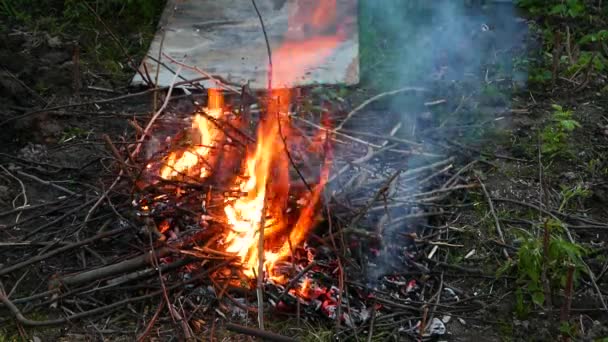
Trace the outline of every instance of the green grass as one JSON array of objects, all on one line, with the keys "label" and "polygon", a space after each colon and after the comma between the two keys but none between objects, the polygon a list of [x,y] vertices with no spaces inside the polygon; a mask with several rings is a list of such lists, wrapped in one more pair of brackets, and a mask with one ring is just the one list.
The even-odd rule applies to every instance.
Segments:
[{"label": "green grass", "polygon": [[[79,46],[81,62],[98,74],[103,74],[119,82],[126,81],[134,72],[128,65],[128,59],[122,49],[136,61],[140,60],[147,50],[156,30],[156,23],[164,7],[165,0],[107,0],[103,1],[81,0],[67,0],[63,1],[53,0],[0,0],[0,17],[5,24],[35,34],[55,36],[68,45],[72,45],[76,42]],[[112,31],[118,42],[112,36],[96,16]]]}]

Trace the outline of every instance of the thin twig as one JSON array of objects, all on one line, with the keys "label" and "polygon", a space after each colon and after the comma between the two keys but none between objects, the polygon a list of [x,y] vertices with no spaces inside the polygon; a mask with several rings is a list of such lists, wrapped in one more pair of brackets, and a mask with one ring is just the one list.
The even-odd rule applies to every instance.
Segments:
[{"label": "thin twig", "polygon": [[[480,178],[481,177],[477,177],[477,179],[486,197],[488,205],[489,205],[490,211],[494,219],[497,232],[503,244],[506,244],[504,236],[501,227],[500,222],[496,213],[491,197],[486,188],[485,185]],[[504,247],[503,250],[502,248],[503,253],[507,259],[511,259],[508,253]]]},{"label": "thin twig", "polygon": [[34,90],[28,86],[16,76],[7,69],[3,67],[4,72],[6,73],[18,83],[26,90],[45,106],[48,105],[48,102]]},{"label": "thin twig", "polygon": [[417,87],[404,87],[399,89],[398,89],[381,93],[365,101],[350,112],[347,115],[342,121],[335,129],[337,131],[341,130],[345,123],[349,120],[356,114],[368,105],[384,97],[394,95],[405,92],[423,92],[427,90],[425,88]]},{"label": "thin twig", "polygon": [[[240,95],[240,92],[238,88],[229,85],[223,82],[216,77],[205,71],[196,66],[191,66],[182,62],[176,60],[168,55],[164,53],[162,55],[173,63],[180,67],[188,69],[196,72],[206,77],[216,83],[220,87]],[[179,72],[175,73],[178,74]]]},{"label": "thin twig", "polygon": [[28,260],[21,262],[11,266],[5,267],[0,269],[0,276],[4,275],[29,265],[49,258],[60,253],[62,253],[75,248],[86,245],[101,239],[106,238],[123,232],[125,231],[124,227],[119,229],[104,232],[90,238],[77,242],[63,246],[47,253],[38,255],[28,259]]},{"label": "thin twig", "polygon": [[45,185],[52,187],[67,194],[74,196],[81,196],[74,192],[64,187],[58,185],[50,181],[46,181],[35,176],[24,172],[22,171],[17,171],[18,174],[22,176],[26,177],[39,183]]},{"label": "thin twig", "polygon": [[129,54],[123,45],[120,41],[95,10],[91,6],[88,2],[84,1],[82,2],[87,8],[96,18],[102,25],[106,31],[110,36],[116,43],[128,60],[129,62],[129,66],[135,70],[146,83],[148,86],[152,86],[152,80],[145,77],[141,71],[136,65],[133,59]]},{"label": "thin twig", "polygon": [[[174,88],[175,82],[181,70],[181,67],[179,67],[173,78],[170,86],[167,93],[165,100],[163,104],[159,109],[152,117],[148,124],[145,128],[135,147],[134,151],[130,155],[133,159],[139,152],[143,143],[148,135],[151,128],[156,120],[164,110],[168,103]],[[91,216],[108,195],[119,182],[121,179],[125,171],[121,170],[118,175],[113,182],[108,188],[99,198],[95,204],[91,207],[86,216],[84,222],[85,226],[89,220]],[[125,161],[125,163],[128,162],[128,157]]]}]

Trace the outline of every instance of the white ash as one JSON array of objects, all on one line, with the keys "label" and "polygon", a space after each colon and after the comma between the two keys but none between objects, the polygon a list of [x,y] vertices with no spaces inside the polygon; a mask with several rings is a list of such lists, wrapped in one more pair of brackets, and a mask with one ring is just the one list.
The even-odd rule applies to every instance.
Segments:
[{"label": "white ash", "polygon": [[48,151],[45,145],[28,143],[26,146],[19,150],[18,157],[29,161],[39,163],[43,163],[48,162]]}]

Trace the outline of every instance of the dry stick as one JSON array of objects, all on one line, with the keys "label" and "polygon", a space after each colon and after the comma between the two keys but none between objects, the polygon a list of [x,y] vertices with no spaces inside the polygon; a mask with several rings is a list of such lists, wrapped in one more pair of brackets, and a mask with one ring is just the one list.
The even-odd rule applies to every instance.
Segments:
[{"label": "dry stick", "polygon": [[[153,276],[158,271],[153,267],[126,274],[106,281],[106,285],[102,287],[97,287],[93,289],[87,291],[82,294],[85,294],[107,289],[116,286],[129,282]],[[168,264],[164,264],[160,266],[161,272],[167,272],[176,269],[194,262],[200,259],[193,258],[187,257],[178,260],[178,261]],[[197,266],[201,267],[205,264],[205,260]]]},{"label": "dry stick", "polygon": [[246,147],[247,145],[239,140],[229,133],[228,133],[226,129],[223,125],[227,126],[244,137],[251,142],[255,144],[256,140],[248,134],[239,128],[230,123],[225,121],[221,121],[209,115],[202,111],[199,115],[203,116],[212,123],[219,129],[229,138],[238,143]]},{"label": "dry stick", "polygon": [[[85,102],[67,104],[51,107],[33,110],[17,116],[9,118],[4,121],[0,122],[0,127],[12,121],[19,120],[37,113],[46,112],[52,112],[61,109],[71,108],[90,105],[96,105],[106,103],[114,102],[135,97],[141,96],[159,91],[170,89],[170,85],[166,87],[148,89],[140,92],[123,95],[111,98],[96,100]],[[201,77],[192,79],[181,81],[174,84],[174,86],[179,86],[187,84],[195,84],[195,82],[210,79],[207,77]]]},{"label": "dry stick", "polygon": [[[179,67],[175,74],[173,78],[170,86],[167,93],[165,100],[163,104],[159,109],[153,116],[144,130],[141,136],[138,141],[135,149],[130,155],[131,159],[135,157],[139,153],[140,149],[150,130],[156,120],[164,110],[168,103],[174,88],[175,82],[181,70],[181,67]],[[97,208],[103,201],[118,183],[122,177],[124,171],[121,170],[118,175],[113,182],[108,188],[99,198],[91,208],[88,212],[86,216],[83,224],[85,225],[89,220],[91,216]],[[125,163],[128,162],[129,158],[125,159]]]},{"label": "dry stick", "polygon": [[571,42],[571,34],[569,25],[567,25],[566,28],[566,48],[567,54],[569,58],[571,64],[575,64],[574,58],[572,53]]},{"label": "dry stick", "polygon": [[113,155],[118,163],[122,171],[128,175],[131,180],[135,183],[135,178],[131,172],[130,168],[124,160],[123,162],[123,158],[118,150],[112,142],[110,138],[107,134],[103,134],[102,137]]},{"label": "dry stick", "polygon": [[[291,117],[319,130],[323,131],[329,134],[334,134],[363,145],[375,148],[382,148],[381,145],[374,144],[352,136],[337,131],[337,129],[332,130],[321,126],[302,118],[295,116],[291,116]],[[444,156],[426,152],[398,150],[392,149],[387,150],[390,151],[405,154],[417,155],[435,158]]]},{"label": "dry stick", "polygon": [[24,211],[36,209],[47,206],[55,204],[62,202],[65,198],[52,202],[38,204],[25,206],[20,207],[3,212],[0,212],[0,217],[1,217],[5,216]]},{"label": "dry stick", "polygon": [[[26,189],[24,184],[19,178],[15,176],[7,169],[4,166],[0,165],[0,168],[9,176],[14,179],[19,183],[22,190],[21,194],[20,194],[23,198],[23,203],[21,206],[21,208],[28,206],[28,201]],[[21,216],[22,212],[19,212],[16,218],[15,219],[15,225],[17,225]],[[15,208],[15,203],[19,195],[16,196],[12,202],[13,208]]]},{"label": "dry stick", "polygon": [[259,223],[258,242],[258,246],[257,244],[258,252],[257,285],[256,289],[258,310],[258,322],[260,330],[264,330],[264,318],[263,301],[264,289],[263,285],[264,269],[264,243],[265,225],[266,203],[266,196],[264,196],[264,203],[261,215],[262,215],[260,225]]},{"label": "dry stick", "polygon": [[549,230],[548,221],[546,220],[544,224],[543,237],[543,261],[541,273],[541,281],[542,281],[545,298],[545,304],[547,309],[551,309],[553,305],[552,303],[550,282],[547,276],[547,270],[549,266],[549,256],[550,238],[550,234]]},{"label": "dry stick", "polygon": [[[490,210],[495,222],[495,226],[502,243],[506,244],[505,240],[500,224],[500,222],[494,208],[492,200],[484,184],[478,176],[477,179],[486,197]],[[503,250],[502,248],[503,253],[507,259],[511,259],[508,253],[504,247]]]},{"label": "dry stick", "polygon": [[[123,305],[155,297],[163,292],[161,289],[141,296],[130,298],[90,310],[62,318],[52,320],[38,321],[27,319],[14,304],[4,295],[0,292],[0,300],[13,314],[20,323],[29,326],[45,326],[58,325],[73,321],[108,311],[112,310]],[[168,288],[169,290],[173,290],[181,286],[195,282],[212,272],[221,267],[223,267],[235,259],[230,259],[217,265],[190,279],[173,285]]]},{"label": "dry stick", "polygon": [[225,327],[227,330],[239,333],[250,336],[258,337],[265,341],[282,342],[295,342],[296,340],[288,337],[265,331],[257,329],[244,326],[231,323],[226,323]]},{"label": "dry stick", "polygon": [[401,123],[399,123],[393,127],[389,134],[386,140],[381,143],[382,148],[375,152],[370,148],[368,146],[368,153],[364,156],[353,161],[353,162],[346,165],[326,182],[329,183],[336,179],[343,173],[347,171],[354,165],[361,164],[367,162],[377,154],[386,150],[386,147],[389,141],[388,138],[391,138],[392,138],[401,127]]},{"label": "dry stick", "polygon": [[154,297],[160,293],[160,291],[156,291],[142,296],[129,298],[87,311],[82,312],[66,317],[43,321],[36,321],[26,318],[16,306],[4,294],[0,293],[0,300],[13,314],[19,323],[23,324],[23,325],[39,327],[53,325],[58,325],[63,324],[94,315],[115,309],[123,305]]},{"label": "dry stick", "polygon": [[343,121],[336,127],[335,131],[341,130],[345,123],[353,117],[357,113],[370,104],[384,97],[398,94],[400,93],[412,91],[417,92],[423,92],[427,90],[425,88],[417,87],[403,87],[403,88],[381,93],[365,101],[357,107],[347,114]]},{"label": "dry stick", "polygon": [[4,72],[7,74],[32,95],[40,102],[45,106],[49,103],[48,102],[38,94],[38,93],[28,86],[16,76],[7,69],[3,67]]},{"label": "dry stick", "polygon": [[555,34],[554,45],[553,54],[552,77],[552,86],[555,86],[556,80],[557,80],[560,58],[563,48],[561,40],[561,34],[558,30]]},{"label": "dry stick", "polygon": [[375,300],[372,304],[372,309],[370,325],[368,336],[367,338],[367,342],[371,342],[373,337],[374,328],[374,324],[376,319],[376,303]]},{"label": "dry stick", "polygon": [[123,232],[126,230],[124,228],[104,232],[92,237],[75,243],[69,244],[44,254],[33,257],[23,262],[7,267],[0,269],[0,276],[7,274],[11,272],[22,268],[29,265],[46,259],[60,253],[85,245],[89,244],[98,240],[104,238],[118,234]]},{"label": "dry stick", "polygon": [[168,248],[162,248],[157,250],[153,253],[152,251],[124,261],[111,265],[72,275],[66,276],[61,278],[57,278],[50,282],[49,286],[65,285],[70,286],[86,283],[111,276],[136,270],[144,266],[153,265],[155,258],[160,258],[169,255],[172,251]]},{"label": "dry stick", "polygon": [[73,80],[73,90],[76,97],[79,97],[80,93],[81,85],[82,85],[80,77],[80,51],[79,46],[77,41],[73,48],[72,60],[73,62],[72,72]]},{"label": "dry stick", "polygon": [[578,92],[586,88],[590,80],[590,75],[593,69],[593,62],[597,55],[597,51],[594,51],[594,53],[585,67],[586,71],[584,80],[581,85],[576,88],[575,91]]},{"label": "dry stick", "polygon": [[[212,75],[211,74],[212,78],[205,76],[197,78],[189,82],[185,82],[191,85],[195,88],[202,90],[206,90],[203,86],[195,82],[205,81],[213,79],[220,81],[224,84],[229,85],[236,87],[241,87],[239,84],[230,82],[219,75],[215,74],[216,75]],[[175,70],[171,68],[165,63],[161,60],[154,57],[150,55],[145,56],[158,64],[173,74],[175,74]],[[180,79],[187,81],[187,78],[183,77],[184,76],[179,76]],[[184,82],[177,82],[183,84]]]},{"label": "dry stick", "polygon": [[[163,45],[164,45],[165,35],[166,32],[165,27],[161,27],[162,33],[161,40],[159,45],[159,49],[157,65],[154,83],[154,87],[158,89],[158,82],[160,71],[160,67],[162,55]],[[158,93],[156,92],[155,91],[153,98],[153,107],[155,111],[156,109],[157,101],[158,97]],[[143,62],[142,60],[142,65],[145,65],[145,56]],[[174,6],[172,14],[174,14],[175,8]]]},{"label": "dry stick", "polygon": [[295,170],[299,177],[310,193],[314,193],[311,187],[306,180],[304,176],[299,169],[295,163],[288,148],[286,140],[286,137],[283,135],[282,130],[281,120],[279,112],[277,112],[278,132],[281,139],[283,143],[284,150],[292,166]]},{"label": "dry stick", "polygon": [[22,171],[17,171],[18,174],[28,178],[44,185],[47,185],[52,187],[67,194],[74,196],[81,196],[74,192],[64,187],[58,185],[49,181],[46,181],[39,178],[33,175],[26,173]]},{"label": "dry stick", "polygon": [[283,292],[281,294],[277,299],[277,303],[284,299],[287,294],[288,294],[290,289],[297,283],[299,279],[309,271],[315,266],[317,265],[317,261],[314,261],[309,264],[303,269],[293,278],[290,281],[285,287]]},{"label": "dry stick", "polygon": [[149,322],[144,331],[137,339],[138,342],[141,342],[145,340],[145,339],[152,329],[161,312],[165,305],[166,301],[161,297],[161,302],[158,307],[155,313]]},{"label": "dry stick", "polygon": [[177,65],[181,68],[182,67],[187,69],[192,70],[204,76],[213,81],[220,87],[240,95],[240,91],[236,88],[226,84],[220,80],[209,73],[195,66],[191,66],[184,63],[178,61],[166,54],[162,53],[163,56],[168,59],[173,63]]},{"label": "dry stick", "polygon": [[70,215],[79,212],[88,205],[92,203],[94,199],[87,201],[81,205],[65,213],[59,217],[33,230],[28,232],[23,238],[23,239],[27,239],[39,232],[63,220]]},{"label": "dry stick", "polygon": [[[263,301],[263,283],[264,261],[264,240],[266,197],[264,197],[264,204],[262,213],[262,217],[259,229],[258,244],[258,254],[257,287],[258,315],[258,321],[259,327],[263,332],[264,328]],[[267,77],[268,85],[267,84],[269,101],[272,101],[271,97],[272,87],[272,71],[273,67],[272,60],[272,53],[269,42],[263,19],[255,1],[256,0],[251,0],[251,1],[259,20],[266,44],[268,60],[268,73]],[[282,136],[280,122],[280,111],[277,107],[277,117],[279,128],[279,134],[282,138],[285,150],[293,166],[296,167],[289,153],[284,137]],[[312,191],[297,168],[296,170],[310,191]]]},{"label": "dry stick", "polygon": [[367,137],[374,138],[383,139],[387,141],[409,145],[416,147],[423,147],[424,145],[420,143],[413,141],[401,138],[393,137],[394,133],[388,136],[370,133],[343,129],[341,130],[344,134],[345,133]]},{"label": "dry stick", "polygon": [[[179,314],[176,313],[170,300],[168,295],[167,290],[158,261],[156,251],[154,248],[152,233],[148,232],[151,259],[150,260],[153,266],[157,272],[162,291],[162,295],[167,303],[168,309],[174,324],[178,321],[181,323],[187,340],[189,336],[189,326],[180,319]],[[163,257],[159,253],[158,258]],[[162,249],[158,251],[160,253]],[[186,327],[184,329],[184,323]],[[177,315],[177,320],[175,319]]]},{"label": "dry stick", "polygon": [[119,47],[127,58],[129,62],[129,66],[135,70],[146,83],[149,86],[151,86],[152,80],[146,78],[141,71],[135,64],[134,61],[125,48],[118,38],[114,34],[93,8],[85,1],[83,3],[87,8],[96,18],[102,25],[106,31]]}]

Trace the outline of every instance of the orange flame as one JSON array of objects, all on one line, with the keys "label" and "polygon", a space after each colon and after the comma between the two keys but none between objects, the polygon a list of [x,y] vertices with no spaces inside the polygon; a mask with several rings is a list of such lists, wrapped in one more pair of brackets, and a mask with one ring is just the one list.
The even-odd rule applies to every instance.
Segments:
[{"label": "orange flame", "polygon": [[[247,157],[245,174],[246,180],[240,184],[240,190],[248,194],[225,206],[225,212],[232,229],[226,238],[228,252],[236,253],[242,260],[245,275],[252,277],[258,262],[258,250],[257,243],[260,231],[263,230],[264,238],[273,237],[274,233],[282,232],[287,223],[284,214],[287,207],[289,184],[289,164],[282,141],[279,122],[282,128],[288,126],[286,118],[291,94],[289,89],[273,89],[270,95],[266,117],[260,123],[257,135],[258,139],[255,151]],[[290,17],[288,35],[297,36],[297,31],[302,30],[305,24],[311,25],[317,34],[314,38],[303,40],[288,40],[278,50],[273,52],[273,66],[272,81],[280,88],[287,88],[298,78],[303,76],[312,67],[317,65],[330,55],[344,38],[338,33],[331,35],[322,35],[328,30],[328,26],[336,20],[336,0],[319,0],[316,8],[300,8],[293,12],[297,14]],[[301,210],[299,218],[289,234],[284,234],[278,249],[272,251],[265,248],[264,257],[264,265],[271,278],[281,280],[281,276],[271,274],[274,263],[290,254],[291,250],[290,245],[298,245],[305,239],[315,220],[315,216],[322,191],[327,180],[328,170],[327,164],[323,170],[320,183],[314,188],[307,205]]]},{"label": "orange flame", "polygon": [[[160,171],[160,177],[164,179],[172,179],[183,174],[189,175],[189,171],[196,167],[200,167],[200,171],[198,175],[203,178],[209,175],[208,160],[211,151],[220,132],[214,124],[205,116],[197,113],[193,119],[192,124],[192,146],[186,150],[181,152],[181,156],[178,152],[171,152],[168,157],[164,167]],[[208,107],[203,109],[205,114],[216,119],[220,118],[223,113],[223,95],[220,89],[208,89]]]}]

